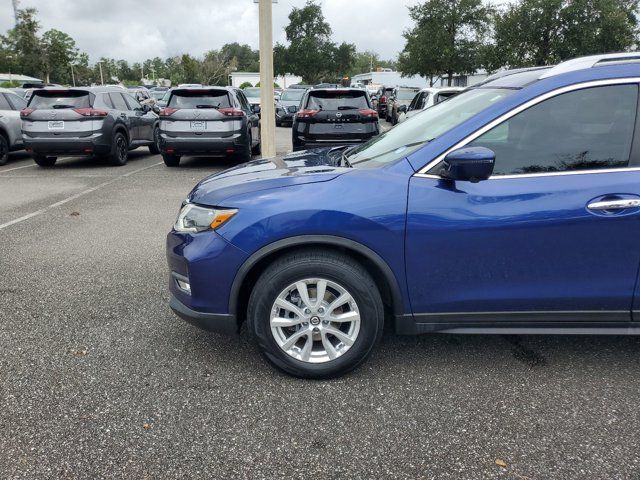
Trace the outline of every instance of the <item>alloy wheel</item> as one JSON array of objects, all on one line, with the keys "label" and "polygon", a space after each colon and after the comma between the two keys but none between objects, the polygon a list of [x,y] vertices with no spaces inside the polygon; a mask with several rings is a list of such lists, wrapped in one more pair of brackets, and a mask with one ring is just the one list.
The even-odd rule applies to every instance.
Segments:
[{"label": "alloy wheel", "polygon": [[331,280],[319,278],[308,278],[296,282],[288,286],[278,295],[271,309],[270,325],[272,334],[279,347],[288,355],[300,361],[311,363],[325,363],[335,359],[347,352],[355,342],[360,331],[361,320],[358,306],[354,298],[343,286]]}]

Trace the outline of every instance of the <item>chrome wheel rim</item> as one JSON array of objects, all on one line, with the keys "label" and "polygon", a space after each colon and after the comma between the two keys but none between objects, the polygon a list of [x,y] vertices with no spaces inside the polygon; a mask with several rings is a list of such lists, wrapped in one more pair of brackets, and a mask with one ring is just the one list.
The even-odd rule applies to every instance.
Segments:
[{"label": "chrome wheel rim", "polygon": [[354,298],[344,287],[333,281],[320,278],[308,278],[293,283],[285,288],[277,297],[271,309],[270,326],[273,337],[280,348],[288,355],[298,360],[309,363],[326,363],[344,355],[354,344],[359,334],[361,322],[359,308]]}]

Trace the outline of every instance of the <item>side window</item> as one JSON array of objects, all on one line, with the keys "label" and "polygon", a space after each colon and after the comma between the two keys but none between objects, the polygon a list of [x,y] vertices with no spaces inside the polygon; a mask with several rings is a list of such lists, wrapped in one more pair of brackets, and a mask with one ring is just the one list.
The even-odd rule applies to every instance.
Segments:
[{"label": "side window", "polygon": [[27,107],[27,102],[22,98],[17,95],[13,94],[7,94],[5,95],[10,104],[14,111],[15,110],[21,110]]},{"label": "side window", "polygon": [[251,109],[248,101],[245,96],[243,92],[242,92],[238,90],[237,89],[236,94],[239,102],[242,109],[243,110],[248,113]]},{"label": "side window", "polygon": [[111,100],[110,95],[105,93],[105,94],[100,95],[100,98],[102,102],[107,108],[111,108],[111,109],[115,108],[112,101]]},{"label": "side window", "polygon": [[421,110],[424,109],[425,106],[430,94],[427,92],[423,92],[421,97],[417,103],[416,108],[417,110]]},{"label": "side window", "polygon": [[416,106],[420,100],[420,99],[424,94],[424,92],[421,92],[417,94],[411,102],[408,107],[408,111],[416,110],[417,108]]},{"label": "side window", "polygon": [[482,146],[492,149],[497,156],[493,175],[502,175],[570,171],[590,169],[620,168],[628,166],[635,124],[638,89],[637,85],[616,85],[588,88],[558,95],[531,107],[490,130],[473,141],[470,146]]},{"label": "side window", "polygon": [[129,108],[124,99],[121,93],[110,93],[109,96],[113,104],[115,109],[123,111],[125,111],[129,110]]},{"label": "side window", "polygon": [[3,94],[0,94],[0,110],[12,110],[12,106],[10,105],[8,101]]},{"label": "side window", "polygon": [[128,94],[122,94],[122,95],[126,100],[126,101],[129,106],[129,110],[131,110],[142,109],[142,105],[132,96]]}]

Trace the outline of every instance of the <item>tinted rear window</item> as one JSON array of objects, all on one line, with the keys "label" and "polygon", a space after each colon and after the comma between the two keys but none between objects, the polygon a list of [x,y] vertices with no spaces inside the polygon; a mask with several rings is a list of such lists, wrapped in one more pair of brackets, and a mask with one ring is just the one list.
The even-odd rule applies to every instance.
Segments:
[{"label": "tinted rear window", "polygon": [[300,101],[304,95],[305,91],[306,90],[300,89],[293,89],[289,90],[285,90],[281,96],[281,100],[292,101]]},{"label": "tinted rear window", "polygon": [[30,100],[29,107],[33,109],[49,109],[72,108],[86,108],[91,106],[90,96],[88,92],[75,92],[71,91],[67,92],[42,92],[36,91]]},{"label": "tinted rear window", "polygon": [[246,96],[252,98],[256,98],[260,97],[260,88],[245,88],[243,90]]},{"label": "tinted rear window", "polygon": [[226,90],[221,90],[217,91],[207,91],[203,92],[199,91],[174,91],[168,105],[169,107],[186,109],[205,108],[225,108],[231,106],[230,99]]},{"label": "tinted rear window", "polygon": [[315,91],[310,93],[307,102],[306,108],[316,110],[336,110],[359,109],[364,109],[369,108],[365,91],[344,91],[336,90],[334,91]]}]

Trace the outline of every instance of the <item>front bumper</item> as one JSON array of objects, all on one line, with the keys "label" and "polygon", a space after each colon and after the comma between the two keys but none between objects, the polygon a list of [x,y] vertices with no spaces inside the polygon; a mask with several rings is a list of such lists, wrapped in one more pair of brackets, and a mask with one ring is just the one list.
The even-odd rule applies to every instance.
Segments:
[{"label": "front bumper", "polygon": [[[172,299],[170,305],[176,314],[191,323],[204,329],[226,333],[238,332],[236,305],[230,305],[232,285],[238,270],[248,257],[244,252],[231,244],[214,231],[209,231],[193,234],[172,231],[167,235],[166,251],[169,270],[169,289]],[[176,279],[188,282],[190,286],[190,292],[181,288]]]},{"label": "front bumper", "polygon": [[111,151],[111,144],[102,133],[95,133],[89,136],[77,137],[32,137],[28,135],[23,135],[23,140],[24,148],[35,153],[51,155],[59,155],[57,154],[70,155],[107,154]]},{"label": "front bumper", "polygon": [[233,334],[238,332],[238,324],[235,315],[227,314],[218,314],[201,312],[191,309],[182,303],[173,295],[170,300],[170,307],[176,315],[188,322],[200,328],[208,331],[212,331],[225,334]]},{"label": "front bumper", "polygon": [[161,132],[160,135],[160,149],[164,152],[170,150],[174,150],[170,153],[181,154],[226,154],[241,151],[246,148],[247,141],[246,136],[239,133],[234,133],[233,135],[224,137],[173,137]]}]

